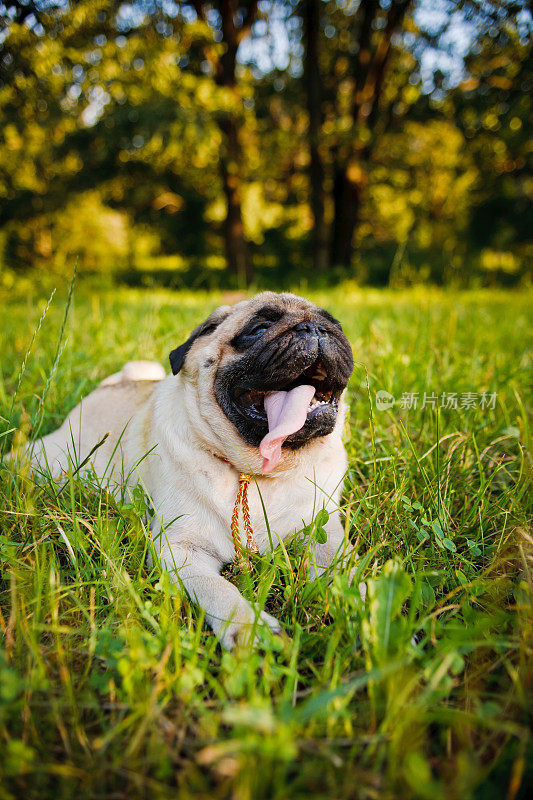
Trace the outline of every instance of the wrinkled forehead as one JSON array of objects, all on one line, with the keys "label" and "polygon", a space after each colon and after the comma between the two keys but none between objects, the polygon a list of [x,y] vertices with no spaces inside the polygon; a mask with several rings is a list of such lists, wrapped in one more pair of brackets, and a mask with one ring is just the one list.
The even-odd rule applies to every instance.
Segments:
[{"label": "wrinkled forehead", "polygon": [[271,292],[263,292],[253,298],[251,303],[253,311],[256,311],[262,307],[272,305],[281,311],[292,312],[304,312],[317,310],[315,305],[307,299],[290,293],[284,293],[278,294]]},{"label": "wrinkled forehead", "polygon": [[240,303],[233,307],[233,318],[235,323],[247,323],[251,318],[261,315],[267,318],[279,318],[286,314],[297,316],[303,319],[311,318],[320,311],[316,306],[307,299],[288,293],[278,294],[271,292],[263,292],[250,300]]}]

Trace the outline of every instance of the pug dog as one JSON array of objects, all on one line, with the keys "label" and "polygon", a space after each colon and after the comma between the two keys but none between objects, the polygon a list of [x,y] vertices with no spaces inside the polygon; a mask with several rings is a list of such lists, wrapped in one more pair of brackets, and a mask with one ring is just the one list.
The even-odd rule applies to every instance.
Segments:
[{"label": "pug dog", "polygon": [[329,513],[326,543],[316,545],[310,579],[324,571],[336,555],[349,561],[351,549],[339,517],[340,494],[347,465],[343,436],[345,413],[344,393],[353,368],[352,350],[339,322],[324,310],[295,295],[264,292],[251,299],[218,308],[192,332],[188,340],[170,353],[171,374],[166,375],[160,364],[133,361],[105,380],[69,414],[61,428],[33,443],[32,465],[57,477],[73,468],[92,467],[101,483],[114,491],[141,483],[154,512],[152,530],[154,542],[164,568],[181,583],[193,601],[205,610],[206,618],[226,649],[255,633],[257,624],[264,624],[277,634],[281,630],[278,621],[264,611],[258,613],[233,584],[220,575],[223,565],[233,560],[238,549],[247,550],[246,532],[233,526],[240,539],[237,545],[230,529],[242,476],[247,475],[249,518],[259,553],[299,531],[324,507]]}]

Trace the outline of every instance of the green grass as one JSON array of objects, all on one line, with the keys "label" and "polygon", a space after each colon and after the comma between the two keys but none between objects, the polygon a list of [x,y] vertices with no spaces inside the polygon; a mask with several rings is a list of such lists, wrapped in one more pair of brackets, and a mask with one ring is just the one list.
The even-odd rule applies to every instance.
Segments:
[{"label": "green grass", "polygon": [[[301,542],[254,559],[251,579],[231,573],[248,597],[255,597],[283,622],[285,639],[265,638],[261,650],[223,653],[195,609],[157,568],[147,568],[142,496],[123,504],[74,475],[62,488],[0,470],[0,549],[3,567],[0,585],[0,798],[234,798],[240,800],[387,798],[469,799],[525,798],[529,787],[527,701],[531,678],[533,550],[528,524],[530,479],[527,372],[532,293],[361,292],[347,286],[313,297],[342,320],[357,361],[350,387],[349,467],[344,496],[345,524],[360,553],[360,574],[370,587],[366,605],[342,575],[307,586],[300,580]],[[167,354],[220,300],[220,296],[122,290],[97,294],[82,286],[74,294],[62,342],[58,345],[66,301],[54,298],[28,356],[27,350],[47,300],[14,293],[2,307],[0,404],[4,431],[19,428],[18,438],[53,429],[81,396],[130,358],[155,358],[166,364]],[[375,409],[374,396],[381,388],[400,398],[404,392],[498,393],[494,409]],[[27,365],[12,409],[12,399],[24,361]]]}]

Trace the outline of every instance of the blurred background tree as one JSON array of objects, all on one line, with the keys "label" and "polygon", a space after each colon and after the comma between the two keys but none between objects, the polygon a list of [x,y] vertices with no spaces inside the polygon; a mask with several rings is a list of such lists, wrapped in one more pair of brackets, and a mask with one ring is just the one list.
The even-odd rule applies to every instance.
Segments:
[{"label": "blurred background tree", "polygon": [[423,280],[459,284],[525,280],[533,251],[531,243],[531,15],[526,3],[501,0],[263,0],[259,2],[179,2],[171,0],[37,0],[0,3],[0,251],[4,282],[27,270],[61,274],[70,271],[77,258],[81,272],[105,274],[130,283],[199,286],[290,285],[301,280],[331,282],[347,277],[363,282],[400,285]]}]

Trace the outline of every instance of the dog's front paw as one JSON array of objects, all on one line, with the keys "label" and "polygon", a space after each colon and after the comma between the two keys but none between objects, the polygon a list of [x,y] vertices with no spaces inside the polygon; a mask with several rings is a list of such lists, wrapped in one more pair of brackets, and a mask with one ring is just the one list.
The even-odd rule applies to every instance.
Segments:
[{"label": "dog's front paw", "polygon": [[237,608],[229,621],[225,621],[210,619],[210,623],[218,637],[223,648],[231,650],[238,646],[258,645],[260,628],[268,628],[274,635],[279,635],[283,632],[280,623],[273,617],[263,610],[258,615],[248,603],[244,603]]},{"label": "dog's front paw", "polygon": [[259,616],[259,621],[263,626],[267,626],[273,634],[277,635],[281,635],[283,632],[281,625],[277,619],[266,612],[262,611]]}]

